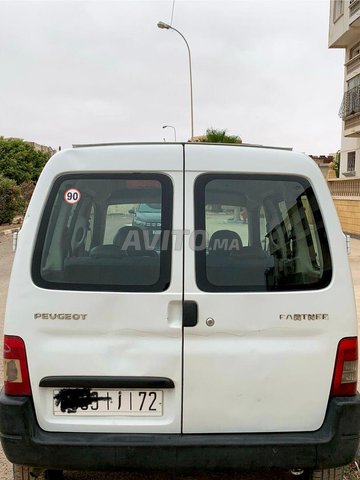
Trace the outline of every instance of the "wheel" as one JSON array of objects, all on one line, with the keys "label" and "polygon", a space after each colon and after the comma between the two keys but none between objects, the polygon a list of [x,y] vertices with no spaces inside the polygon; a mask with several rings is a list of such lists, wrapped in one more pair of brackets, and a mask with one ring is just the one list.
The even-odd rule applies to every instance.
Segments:
[{"label": "wheel", "polygon": [[63,480],[63,470],[48,470],[44,471],[43,469],[26,466],[19,465],[13,464],[13,480]]},{"label": "wheel", "polygon": [[45,473],[45,480],[63,480],[63,471],[61,470],[46,470]]},{"label": "wheel", "polygon": [[345,467],[335,467],[337,468],[322,469],[318,470],[314,470],[312,473],[311,480],[343,480],[344,468]]},{"label": "wheel", "polygon": [[26,466],[14,464],[13,467],[13,480],[43,480],[45,479],[43,470],[42,469]]}]

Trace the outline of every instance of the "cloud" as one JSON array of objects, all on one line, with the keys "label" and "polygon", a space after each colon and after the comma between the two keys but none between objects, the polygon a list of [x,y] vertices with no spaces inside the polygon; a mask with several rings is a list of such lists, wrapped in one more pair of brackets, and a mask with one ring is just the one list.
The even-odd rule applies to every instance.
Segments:
[{"label": "cloud", "polygon": [[[188,140],[190,133],[188,54],[184,40],[175,32],[157,29],[157,20],[170,21],[172,1],[134,1],[113,2],[63,1],[0,2],[0,63],[3,67],[0,82],[0,135],[19,136],[55,146],[90,141],[161,141],[164,136],[172,140],[172,132],[161,129],[164,124],[176,125],[178,140]],[[245,141],[293,146],[309,153],[325,153],[339,149],[341,124],[337,116],[342,94],[342,51],[329,51],[327,47],[328,1],[179,1],[175,3],[174,24],[185,36],[191,47],[193,71],[195,134],[201,134],[210,126],[228,129],[230,133],[239,134]]]}]

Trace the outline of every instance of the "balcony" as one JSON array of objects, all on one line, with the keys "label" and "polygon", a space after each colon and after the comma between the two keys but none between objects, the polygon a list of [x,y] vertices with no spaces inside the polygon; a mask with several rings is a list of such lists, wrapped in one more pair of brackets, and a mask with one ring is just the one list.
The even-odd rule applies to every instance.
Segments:
[{"label": "balcony", "polygon": [[344,121],[344,135],[345,137],[354,138],[360,138],[360,115],[355,115],[350,117]]},{"label": "balcony", "polygon": [[344,120],[351,116],[355,115],[360,114],[360,85],[345,92],[339,113],[340,118]]},{"label": "balcony", "polygon": [[350,60],[345,64],[346,68],[346,74],[349,75],[360,68],[360,54],[359,54]]},{"label": "balcony", "polygon": [[[331,15],[330,17],[329,40],[329,48],[347,48],[351,45],[357,42],[360,37],[360,0],[353,0],[348,3],[348,7],[343,9],[343,13],[336,18]],[[332,13],[334,13],[335,3],[331,2],[332,6]]]},{"label": "balcony", "polygon": [[360,14],[360,0],[350,0],[349,9],[350,18],[357,14]]},{"label": "balcony", "polygon": [[344,135],[347,137],[360,137],[360,86],[357,86],[344,93],[343,101],[340,108],[339,115],[345,122],[344,127]]}]

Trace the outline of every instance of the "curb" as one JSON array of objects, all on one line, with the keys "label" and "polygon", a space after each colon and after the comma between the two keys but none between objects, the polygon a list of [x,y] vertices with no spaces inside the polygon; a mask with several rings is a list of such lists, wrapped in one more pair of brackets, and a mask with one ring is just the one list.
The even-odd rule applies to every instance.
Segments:
[{"label": "curb", "polygon": [[15,232],[19,231],[21,227],[19,226],[20,227],[15,227],[2,230],[0,230],[0,237],[10,235]]}]

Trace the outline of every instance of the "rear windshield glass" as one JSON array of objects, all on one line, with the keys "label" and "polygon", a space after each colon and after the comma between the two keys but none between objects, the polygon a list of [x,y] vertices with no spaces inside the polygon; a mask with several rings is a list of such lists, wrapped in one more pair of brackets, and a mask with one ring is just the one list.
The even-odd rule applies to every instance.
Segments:
[{"label": "rear windshield glass", "polygon": [[205,291],[276,291],[320,289],[328,285],[331,279],[331,261],[326,233],[319,207],[310,184],[304,178],[285,176],[243,175],[203,175],[198,178],[195,188],[195,197],[197,201],[195,212],[197,236],[196,241],[196,277],[199,288]]},{"label": "rear windshield glass", "polygon": [[76,175],[63,177],[57,180],[53,188],[42,220],[34,256],[32,273],[35,283],[40,286],[53,289],[98,290],[121,291],[164,291],[170,284],[170,274],[171,239],[167,238],[162,249],[163,232],[171,231],[172,205],[172,185],[170,179],[163,175],[137,174],[135,175]]}]

